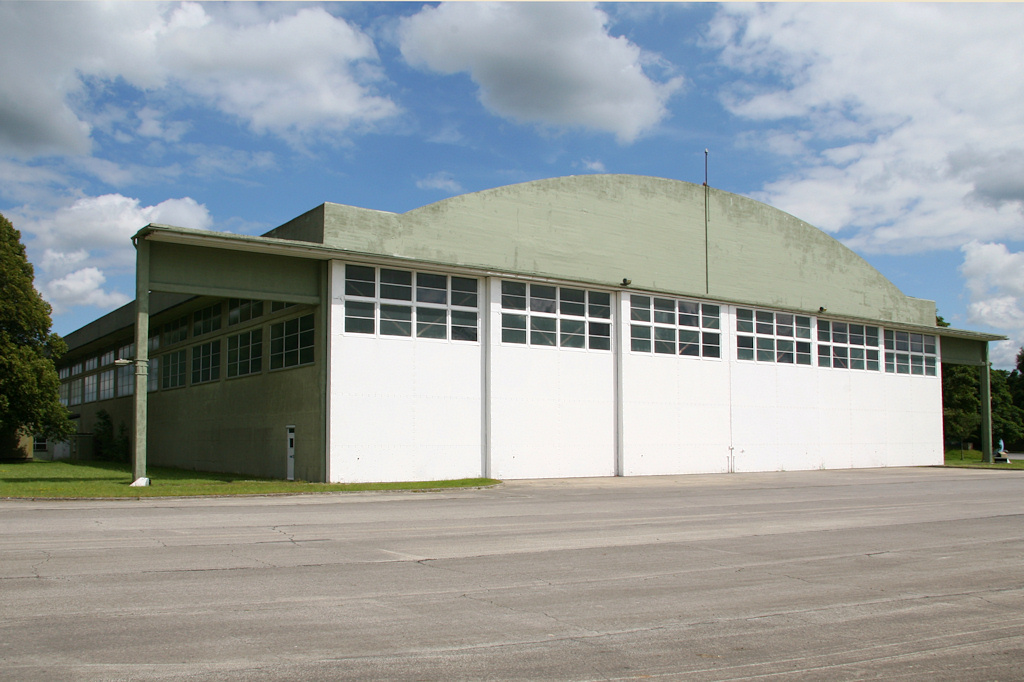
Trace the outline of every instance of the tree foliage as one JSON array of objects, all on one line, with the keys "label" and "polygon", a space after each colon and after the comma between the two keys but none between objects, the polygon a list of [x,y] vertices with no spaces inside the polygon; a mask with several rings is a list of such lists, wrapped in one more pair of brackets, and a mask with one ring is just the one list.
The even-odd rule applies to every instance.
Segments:
[{"label": "tree foliage", "polygon": [[113,421],[109,413],[102,409],[97,412],[93,432],[93,455],[97,460],[124,463],[129,463],[131,459],[129,432],[125,424],[121,423],[117,432],[115,433]]},{"label": "tree foliage", "polygon": [[[980,393],[978,368],[965,366],[942,364],[943,401],[943,421],[946,442],[955,443],[969,441],[980,443],[981,438]],[[1024,347],[1017,355],[1017,369],[1012,371],[990,369],[992,428],[993,446],[1002,440],[1009,449],[1024,450]]]},{"label": "tree foliage", "polygon": [[1007,444],[1015,444],[1024,440],[1024,409],[1014,403],[1010,387],[1009,376],[1011,372],[1004,370],[992,370],[991,376],[992,409],[993,431],[993,443],[997,445],[999,440],[1003,440]]},{"label": "tree foliage", "polygon": [[976,368],[958,365],[942,364],[943,421],[945,438],[948,442],[960,443],[977,438],[978,428],[981,422],[978,372]]},{"label": "tree foliage", "polygon": [[[1024,346],[1019,351],[1016,357],[1016,368],[1007,374],[1006,378],[1007,390],[1009,394],[1009,398],[1013,405],[1021,410],[1022,419],[1024,419]],[[1016,440],[1007,439],[1007,445],[1013,444],[1015,450],[1024,450],[1024,433]],[[1024,423],[1022,423],[1022,430],[1024,430]]]},{"label": "tree foliage", "polygon": [[59,401],[59,381],[54,362],[67,348],[58,335],[51,333],[51,309],[33,286],[34,271],[27,258],[20,234],[4,216],[0,215],[0,444],[10,444],[20,434],[40,434],[52,439],[63,439],[75,431],[66,409]]}]

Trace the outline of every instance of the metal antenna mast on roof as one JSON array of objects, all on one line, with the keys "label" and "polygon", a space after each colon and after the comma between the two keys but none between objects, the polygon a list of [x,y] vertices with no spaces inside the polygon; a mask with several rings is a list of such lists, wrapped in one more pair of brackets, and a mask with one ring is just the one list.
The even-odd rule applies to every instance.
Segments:
[{"label": "metal antenna mast on roof", "polygon": [[708,163],[709,151],[706,147],[705,152],[705,170],[704,193],[705,245],[705,265],[706,293],[710,294],[709,281],[709,243],[708,239],[709,207]]}]

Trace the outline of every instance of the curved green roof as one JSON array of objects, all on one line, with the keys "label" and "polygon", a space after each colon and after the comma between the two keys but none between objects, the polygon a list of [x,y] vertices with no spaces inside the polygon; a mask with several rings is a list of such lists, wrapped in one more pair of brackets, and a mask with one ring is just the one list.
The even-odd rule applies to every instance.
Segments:
[{"label": "curved green roof", "polygon": [[815,313],[823,306],[832,315],[932,326],[935,321],[935,303],[906,296],[873,267],[828,234],[784,212],[751,199],[715,189],[707,189],[707,223],[705,219],[705,186],[673,180],[631,175],[584,175],[540,180],[461,195],[400,214],[325,203],[319,235],[297,236],[302,218],[273,231],[267,236],[315,240],[334,248],[487,270],[615,286],[628,278],[631,288]]}]

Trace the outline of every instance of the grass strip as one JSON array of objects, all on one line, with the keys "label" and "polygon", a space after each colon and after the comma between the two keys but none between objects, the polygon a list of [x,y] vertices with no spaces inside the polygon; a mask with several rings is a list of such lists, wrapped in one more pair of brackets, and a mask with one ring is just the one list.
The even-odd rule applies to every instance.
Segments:
[{"label": "grass strip", "polygon": [[495,485],[500,481],[484,478],[435,481],[383,483],[317,483],[258,478],[233,474],[190,471],[161,467],[149,467],[147,472],[151,480],[151,486],[131,488],[131,471],[128,465],[101,462],[27,461],[0,463],[0,498],[98,498],[291,494],[381,490],[413,490],[475,487]]},{"label": "grass strip", "polygon": [[954,449],[945,451],[945,465],[952,467],[985,468],[1002,469],[1024,469],[1024,460],[1012,460],[1006,463],[986,463],[982,462],[982,452],[979,450],[964,450]]}]

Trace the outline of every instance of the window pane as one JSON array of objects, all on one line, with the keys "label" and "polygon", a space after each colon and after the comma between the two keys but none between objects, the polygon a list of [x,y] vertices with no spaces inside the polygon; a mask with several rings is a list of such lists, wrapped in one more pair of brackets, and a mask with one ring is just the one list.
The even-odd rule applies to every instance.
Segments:
[{"label": "window pane", "polygon": [[530,341],[531,345],[546,346],[556,346],[556,319],[545,317],[530,317]]},{"label": "window pane", "polygon": [[776,316],[776,335],[781,336],[790,337],[794,336],[793,315],[789,314],[779,313]]},{"label": "window pane", "polygon": [[668,299],[654,298],[654,322],[660,324],[667,324],[674,325],[676,322],[676,308],[675,301]]},{"label": "window pane", "polygon": [[561,319],[560,322],[560,344],[563,347],[580,348],[585,348],[585,322],[582,320]]},{"label": "window pane", "polygon": [[526,333],[526,316],[522,315],[506,313],[502,315],[502,341],[508,343],[518,343],[525,344],[527,340]]},{"label": "window pane", "polygon": [[376,293],[375,284],[375,271],[372,267],[353,265],[346,265],[346,288],[345,292],[346,296],[375,297]]},{"label": "window pane", "polygon": [[589,315],[594,318],[607,319],[611,319],[611,313],[610,294],[607,292],[600,292],[588,291],[589,301]]},{"label": "window pane", "polygon": [[797,364],[807,365],[811,365],[811,344],[808,342],[802,342],[798,341],[796,344],[796,356]]},{"label": "window pane", "polygon": [[680,330],[678,338],[678,351],[680,355],[689,356],[700,356],[700,345],[699,340],[700,332],[693,330]]},{"label": "window pane", "polygon": [[[452,340],[465,341],[477,341],[478,337],[476,327],[461,327],[453,325],[451,331],[451,336]],[[522,342],[525,342],[525,335]]]},{"label": "window pane", "polygon": [[451,304],[456,306],[471,307],[476,308],[478,305],[477,291],[478,287],[478,280],[471,278],[457,277],[453,276],[451,279]]},{"label": "window pane", "polygon": [[720,329],[720,310],[719,306],[710,304],[701,304],[702,318],[702,327],[708,329]]},{"label": "window pane", "polygon": [[654,349],[655,353],[671,354],[673,355],[677,353],[676,342],[676,331],[674,328],[654,327],[654,340],[655,338]]},{"label": "window pane", "polygon": [[345,332],[374,334],[374,304],[369,302],[349,301],[345,301]]},{"label": "window pane", "polygon": [[720,334],[713,332],[702,332],[702,342],[704,346],[720,346]]},{"label": "window pane", "polygon": [[700,305],[694,302],[680,301],[678,307],[679,310],[678,321],[679,326],[699,327],[699,321]]},{"label": "window pane", "polygon": [[849,343],[852,345],[864,345],[864,325],[850,325],[849,327],[849,336],[850,334]]},{"label": "window pane", "polygon": [[384,299],[407,301],[412,301],[412,292],[411,288],[412,280],[412,273],[408,271],[384,269],[380,270],[380,296]]},{"label": "window pane", "polygon": [[840,343],[844,344],[848,342],[847,330],[849,326],[845,323],[836,322],[832,324],[832,343]]},{"label": "window pane", "polygon": [[631,320],[647,322],[651,321],[651,316],[650,309],[651,301],[650,297],[645,296],[631,295]]},{"label": "window pane", "polygon": [[475,328],[477,324],[477,313],[472,311],[464,311],[452,310],[452,324],[462,326],[470,326]]},{"label": "window pane", "polygon": [[502,281],[502,307],[507,309],[522,310],[526,310],[526,283]]},{"label": "window pane", "polygon": [[420,302],[442,304],[447,304],[447,276],[443,275],[418,273],[416,277],[417,288],[416,293],[416,300]]},{"label": "window pane", "polygon": [[638,325],[631,325],[631,350],[639,352],[651,352],[651,328],[646,326]]},{"label": "window pane", "polygon": [[[752,320],[752,311],[746,310],[737,310],[736,325],[736,331],[743,333],[754,333],[754,324]],[[746,317],[747,314],[751,317]]]},{"label": "window pane", "polygon": [[923,375],[924,357],[921,355],[911,355],[911,366],[912,374],[919,375]]},{"label": "window pane", "polygon": [[428,338],[447,339],[447,313],[445,309],[418,307],[416,311],[417,319],[417,337],[424,338]]},{"label": "window pane", "polygon": [[469,311],[451,310],[451,336],[453,340],[477,341],[477,316],[476,312]]},{"label": "window pane", "polygon": [[555,313],[557,309],[556,302],[556,287],[547,285],[530,284],[530,310],[536,312]]},{"label": "window pane", "polygon": [[794,343],[792,340],[784,339],[777,339],[776,357],[776,361],[780,363],[792,364],[795,362]]},{"label": "window pane", "polygon": [[737,336],[737,358],[740,360],[754,360],[754,337],[744,336]]},{"label": "window pane", "polygon": [[909,374],[909,355],[904,353],[896,353],[896,369],[897,373],[905,374]]},{"label": "window pane", "polygon": [[610,324],[598,322],[589,322],[589,346],[591,349],[604,350],[610,350]]},{"label": "window pane", "polygon": [[411,336],[411,308],[407,306],[402,306],[381,304],[380,309],[380,335],[405,336]]},{"label": "window pane", "polygon": [[583,317],[585,314],[585,300],[586,292],[582,290],[562,288],[559,290],[560,304],[560,313],[564,315],[578,316]]}]

